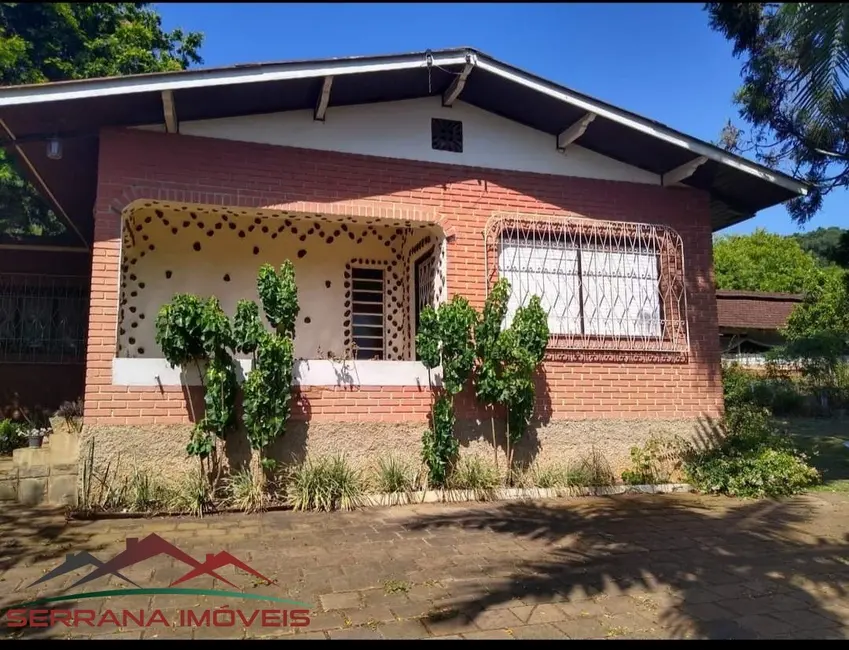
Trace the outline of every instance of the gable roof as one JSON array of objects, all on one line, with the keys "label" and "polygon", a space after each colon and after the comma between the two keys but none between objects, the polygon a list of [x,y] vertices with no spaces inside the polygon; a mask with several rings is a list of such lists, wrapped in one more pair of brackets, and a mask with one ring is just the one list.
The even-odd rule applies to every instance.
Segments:
[{"label": "gable roof", "polygon": [[797,305],[803,301],[803,296],[798,294],[757,292],[753,291],[725,290],[716,290],[718,314],[718,321],[720,329],[768,330],[778,330],[785,326],[790,315]]},{"label": "gable roof", "polygon": [[[806,184],[656,122],[515,68],[469,47],[407,54],[256,64],[0,88],[0,139],[15,141],[14,150],[25,159],[24,170],[89,242],[95,188],[98,132],[101,127],[171,123],[172,128],[179,122],[314,108],[319,119],[339,106],[402,100],[441,95],[445,104],[459,100],[551,135],[553,148],[575,142],[583,148],[659,175],[669,184],[677,182],[710,192],[714,231],[746,219],[758,211],[806,193]],[[65,165],[47,159],[44,142],[51,136],[62,137]]]}]

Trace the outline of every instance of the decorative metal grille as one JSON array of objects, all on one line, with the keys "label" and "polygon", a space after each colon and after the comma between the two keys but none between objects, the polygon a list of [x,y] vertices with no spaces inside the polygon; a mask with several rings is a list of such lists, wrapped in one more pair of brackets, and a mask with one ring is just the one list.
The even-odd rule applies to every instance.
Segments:
[{"label": "decorative metal grille", "polygon": [[463,153],[463,130],[461,121],[450,120],[437,118],[432,118],[431,122],[432,142],[432,149],[457,153]]},{"label": "decorative metal grille", "polygon": [[592,220],[574,216],[499,215],[489,221],[485,233],[487,282],[490,287],[500,276],[510,280],[512,290],[508,303],[507,326],[519,307],[527,304],[531,296],[538,295],[548,315],[550,349],[619,352],[686,353],[689,348],[682,240],[676,232],[664,226]]},{"label": "decorative metal grille", "polygon": [[382,359],[384,355],[384,270],[380,268],[359,268],[355,267],[351,269],[352,279],[352,339],[355,346],[355,359]]},{"label": "decorative metal grille", "polygon": [[0,362],[77,363],[84,361],[87,312],[88,308],[88,280],[84,277],[25,274],[0,274]]}]

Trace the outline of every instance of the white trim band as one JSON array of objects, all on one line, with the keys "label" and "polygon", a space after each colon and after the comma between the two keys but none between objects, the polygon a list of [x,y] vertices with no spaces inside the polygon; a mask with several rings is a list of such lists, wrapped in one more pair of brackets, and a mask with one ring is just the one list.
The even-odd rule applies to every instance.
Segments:
[{"label": "white trim band", "polygon": [[[428,371],[420,361],[385,361],[363,360],[332,361],[328,360],[295,360],[294,384],[304,387],[314,386],[333,387],[383,386],[428,388]],[[194,385],[201,385],[197,369],[189,368],[185,372],[178,368],[172,368],[164,358],[143,359],[139,358],[112,358],[112,384],[118,386],[140,386],[144,387]],[[240,382],[251,369],[251,359],[238,359],[241,370]],[[432,370],[432,386],[441,386],[441,368]]]}]

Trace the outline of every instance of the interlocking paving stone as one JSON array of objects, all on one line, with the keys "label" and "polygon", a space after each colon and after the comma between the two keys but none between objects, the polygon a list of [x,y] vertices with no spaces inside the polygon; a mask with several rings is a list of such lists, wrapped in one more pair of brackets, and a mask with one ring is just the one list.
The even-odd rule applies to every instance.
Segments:
[{"label": "interlocking paving stone", "polygon": [[[171,628],[167,630],[73,629],[60,625],[14,633],[0,624],[0,638],[166,638],[395,638],[399,639],[604,638],[824,639],[849,637],[849,539],[849,496],[819,493],[774,503],[688,495],[649,495],[473,504],[428,504],[340,513],[266,513],[261,516],[230,514],[191,519],[65,521],[61,509],[31,509],[6,505],[0,512],[0,606],[55,595],[85,574],[80,570],[30,588],[31,583],[62,563],[68,553],[87,551],[103,561],[125,549],[125,538],[159,534],[199,560],[225,549],[274,581],[267,585],[230,566],[218,572],[250,595],[297,599],[312,607],[309,628]],[[154,607],[173,617],[178,609],[230,607],[250,612],[279,604],[155,594],[83,601],[87,609]],[[125,575],[143,587],[163,587],[185,574],[184,564],[162,555],[126,569]],[[114,576],[84,585],[83,591],[126,588],[126,582]],[[179,586],[233,590],[232,586],[201,576]],[[81,607],[83,602],[62,604],[66,608]]]}]

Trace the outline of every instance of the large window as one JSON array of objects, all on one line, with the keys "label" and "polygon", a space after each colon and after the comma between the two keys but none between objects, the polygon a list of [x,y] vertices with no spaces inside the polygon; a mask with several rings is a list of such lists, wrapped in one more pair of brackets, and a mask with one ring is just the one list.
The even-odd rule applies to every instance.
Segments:
[{"label": "large window", "polygon": [[539,295],[548,314],[548,325],[552,334],[579,334],[595,336],[630,335],[648,337],[661,335],[661,318],[657,255],[649,251],[608,251],[595,248],[589,242],[583,250],[578,245],[552,244],[551,240],[541,239],[520,240],[507,238],[500,243],[499,272],[510,282],[512,290],[508,306],[508,319],[533,295]]},{"label": "large window", "polygon": [[354,359],[382,359],[384,355],[384,270],[380,268],[351,268],[352,288],[352,339],[354,346]]},{"label": "large window", "polygon": [[13,362],[74,363],[84,361],[84,348],[87,301],[86,278],[21,274],[0,274],[0,362]]},{"label": "large window", "polygon": [[507,278],[511,287],[505,326],[509,324],[519,307],[527,304],[531,296],[538,295],[547,314],[553,347],[608,350],[683,351],[688,346],[681,240],[674,231],[658,226],[561,218],[520,219],[504,218],[488,226],[488,264],[497,264],[497,277]]}]

